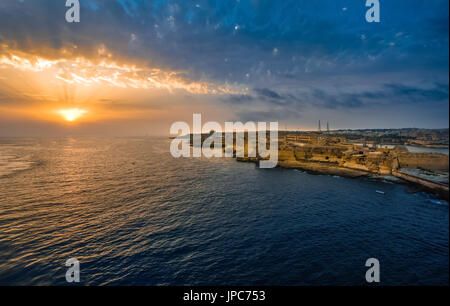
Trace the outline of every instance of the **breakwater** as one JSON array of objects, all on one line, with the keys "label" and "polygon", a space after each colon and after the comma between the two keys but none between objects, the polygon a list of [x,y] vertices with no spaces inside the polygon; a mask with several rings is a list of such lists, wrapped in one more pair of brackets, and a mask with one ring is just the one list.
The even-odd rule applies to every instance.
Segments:
[{"label": "breakwater", "polygon": [[449,199],[449,186],[436,182],[431,181],[420,177],[405,173],[400,170],[399,171],[395,170],[391,172],[393,176],[397,177],[409,182],[420,185],[422,187],[427,190],[432,192],[437,193],[447,200]]}]

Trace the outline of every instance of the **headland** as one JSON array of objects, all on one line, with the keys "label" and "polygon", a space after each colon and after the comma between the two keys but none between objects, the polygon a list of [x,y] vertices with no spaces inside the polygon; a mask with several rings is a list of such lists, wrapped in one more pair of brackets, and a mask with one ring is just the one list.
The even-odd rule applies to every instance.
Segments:
[{"label": "headland", "polygon": [[[319,132],[286,132],[279,132],[278,147],[278,167],[303,170],[315,174],[322,174],[346,177],[361,177],[365,176],[378,177],[411,184],[417,187],[416,191],[423,190],[439,194],[441,198],[448,200],[449,196],[449,156],[445,154],[432,152],[410,152],[407,147],[412,142],[416,143],[424,140],[407,137],[390,136],[383,139],[367,140],[368,137],[362,139],[358,138],[346,137],[345,133]],[[256,154],[256,157],[249,157],[248,137],[244,132],[244,157],[236,157],[237,161],[258,163],[264,159]],[[434,144],[435,146],[445,147],[446,140],[448,145],[448,129],[445,141],[445,133],[439,137],[439,144]],[[236,156],[236,141],[234,141],[233,151]],[[202,142],[210,135],[202,135]],[[427,146],[429,148],[434,143],[429,142]],[[234,140],[237,134],[233,134]],[[269,144],[269,139],[265,142]]]}]

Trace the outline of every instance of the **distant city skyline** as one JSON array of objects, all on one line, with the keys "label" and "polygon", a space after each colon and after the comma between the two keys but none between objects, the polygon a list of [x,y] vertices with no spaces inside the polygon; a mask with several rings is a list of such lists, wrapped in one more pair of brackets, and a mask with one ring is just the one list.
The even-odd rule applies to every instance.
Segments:
[{"label": "distant city skyline", "polygon": [[365,1],[344,0],[340,1],[260,1],[250,0],[228,1],[103,0],[81,1],[81,23],[66,23],[64,1],[41,0],[33,1],[3,0],[0,4],[0,136],[118,135],[127,136],[151,134],[168,136],[170,125],[176,121],[190,122],[193,113],[201,113],[205,121],[278,121],[281,130],[285,125],[296,130],[317,130],[317,121],[322,120],[322,130],[331,129],[401,128],[446,128],[449,124],[449,2],[444,0],[381,1],[381,23],[367,23]]}]

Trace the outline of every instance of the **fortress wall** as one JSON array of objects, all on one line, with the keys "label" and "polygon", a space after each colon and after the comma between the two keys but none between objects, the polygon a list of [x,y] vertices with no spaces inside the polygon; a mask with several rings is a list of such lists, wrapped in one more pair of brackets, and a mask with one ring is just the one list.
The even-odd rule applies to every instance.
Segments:
[{"label": "fortress wall", "polygon": [[281,162],[285,161],[294,162],[319,162],[331,165],[340,166],[357,170],[380,174],[390,175],[392,169],[403,168],[420,168],[433,171],[448,171],[449,164],[448,155],[433,153],[421,153],[399,152],[394,155],[387,155],[382,152],[371,152],[364,156],[351,156],[345,157],[344,152],[348,149],[344,147],[315,146],[304,146],[306,147],[288,148],[280,149],[278,158]]},{"label": "fortress wall", "polygon": [[417,177],[398,171],[392,171],[392,174],[397,177],[404,179],[404,180],[418,184],[431,191],[436,192],[443,196],[444,198],[448,200],[449,196],[449,187],[438,183],[433,182]]},{"label": "fortress wall", "polygon": [[343,157],[343,152],[348,149],[344,147],[320,146],[306,146],[304,147],[300,147],[295,149],[295,156],[297,160],[304,160],[314,158],[318,158],[323,161],[339,159]]},{"label": "fortress wall", "polygon": [[294,152],[294,150],[279,150],[278,155],[278,160],[281,161],[294,161],[296,160]]},{"label": "fortress wall", "polygon": [[447,155],[435,153],[418,153],[406,152],[402,152],[398,154],[398,159],[400,168],[421,168],[427,170],[436,171],[440,171],[449,172],[449,158]]},{"label": "fortress wall", "polygon": [[350,161],[346,161],[343,165],[344,167],[352,169],[357,170],[368,172],[370,172],[370,168],[365,165],[357,163]]}]

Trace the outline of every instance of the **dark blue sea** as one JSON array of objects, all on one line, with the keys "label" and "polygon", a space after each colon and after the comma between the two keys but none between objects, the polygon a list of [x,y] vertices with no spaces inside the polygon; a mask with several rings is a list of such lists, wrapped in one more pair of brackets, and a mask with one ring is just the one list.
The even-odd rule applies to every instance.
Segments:
[{"label": "dark blue sea", "polygon": [[66,285],[66,259],[77,258],[80,262],[82,285],[365,285],[366,262],[367,258],[378,258],[381,269],[381,285],[449,285],[449,206],[428,194],[407,192],[407,186],[379,179],[353,179],[309,174],[294,170],[256,168],[254,164],[236,162],[232,159],[174,159],[169,152],[170,140],[163,138],[6,138],[0,139],[0,285]]}]

